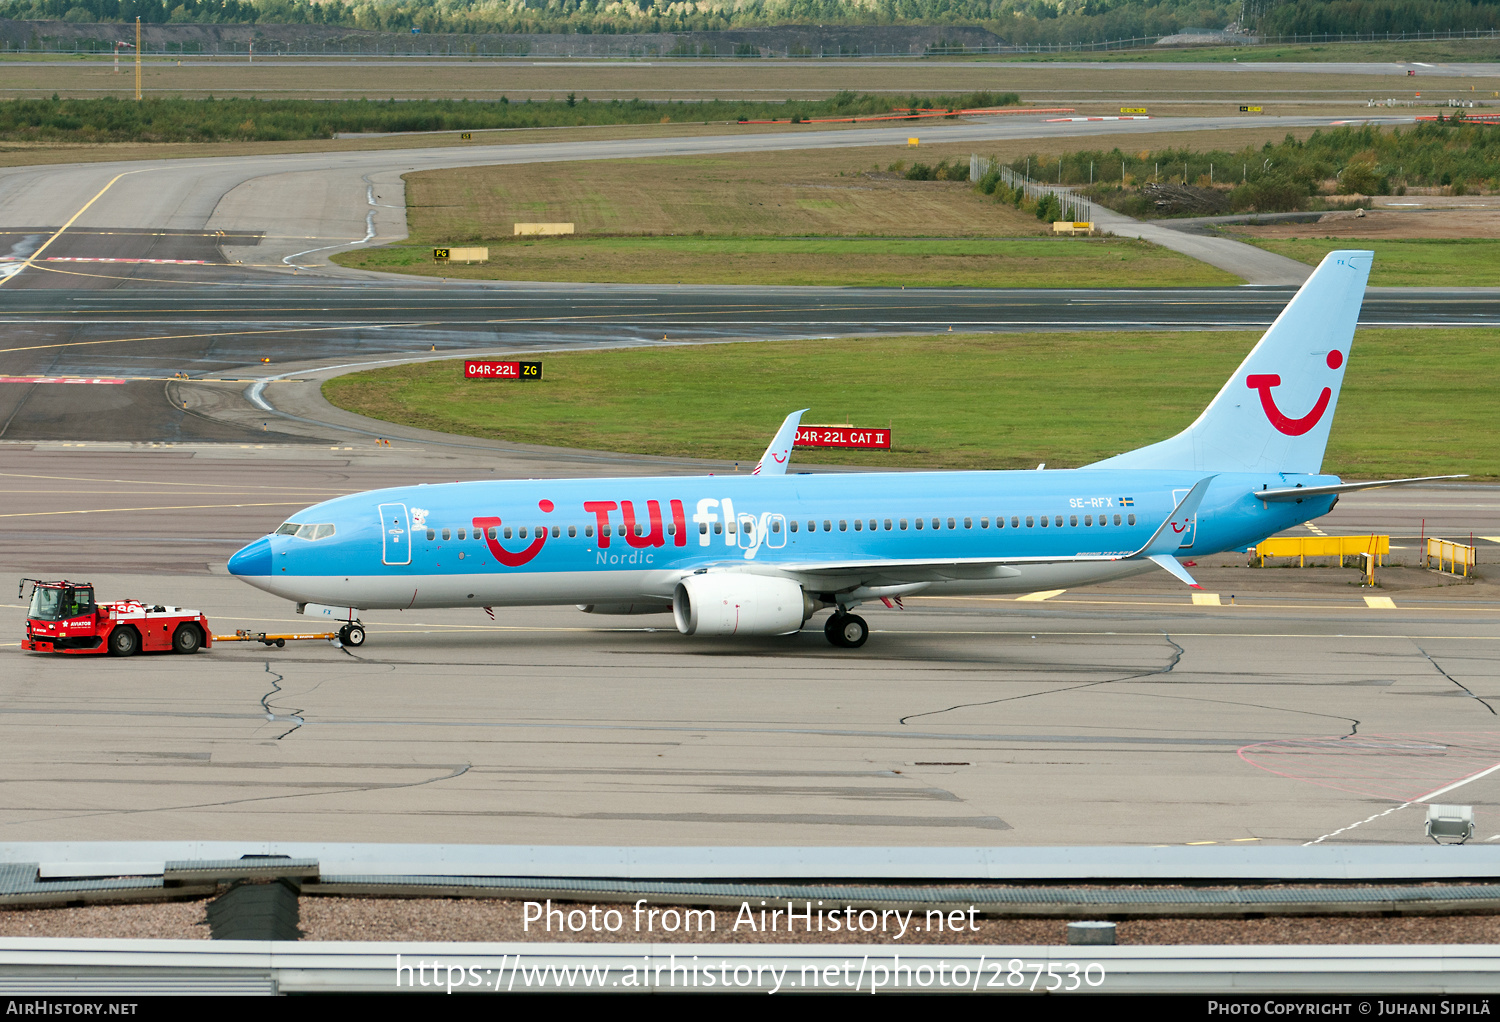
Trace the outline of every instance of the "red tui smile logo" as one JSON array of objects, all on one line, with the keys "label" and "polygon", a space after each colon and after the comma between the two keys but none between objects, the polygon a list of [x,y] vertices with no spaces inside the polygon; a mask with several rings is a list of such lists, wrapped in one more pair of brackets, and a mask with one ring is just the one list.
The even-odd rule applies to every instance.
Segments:
[{"label": "red tui smile logo", "polygon": [[[481,531],[492,554],[499,563],[508,567],[520,567],[530,562],[539,554],[547,538],[547,531],[545,527],[535,529],[535,539],[523,550],[514,554],[501,546],[497,537],[498,528],[502,523],[502,519],[496,515],[487,517],[474,517],[472,521],[475,528]],[[554,509],[554,503],[545,499],[539,502],[539,509],[545,513],[551,513]]]},{"label": "red tui smile logo", "polygon": [[[1271,424],[1280,432],[1289,436],[1300,436],[1310,431],[1320,421],[1332,398],[1332,389],[1325,387],[1310,411],[1298,419],[1287,415],[1278,407],[1271,391],[1283,381],[1278,374],[1247,375],[1246,382],[1248,388],[1258,391],[1263,410]],[[1330,369],[1337,369],[1342,365],[1343,357],[1338,350],[1328,352],[1326,363]]]}]

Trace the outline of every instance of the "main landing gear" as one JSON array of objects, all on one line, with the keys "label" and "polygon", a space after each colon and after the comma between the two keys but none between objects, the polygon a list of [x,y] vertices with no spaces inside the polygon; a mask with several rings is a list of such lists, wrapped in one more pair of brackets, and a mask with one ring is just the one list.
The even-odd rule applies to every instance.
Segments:
[{"label": "main landing gear", "polygon": [[835,612],[825,624],[825,635],[830,643],[836,646],[847,648],[859,648],[867,641],[869,630],[864,618],[844,612]]}]

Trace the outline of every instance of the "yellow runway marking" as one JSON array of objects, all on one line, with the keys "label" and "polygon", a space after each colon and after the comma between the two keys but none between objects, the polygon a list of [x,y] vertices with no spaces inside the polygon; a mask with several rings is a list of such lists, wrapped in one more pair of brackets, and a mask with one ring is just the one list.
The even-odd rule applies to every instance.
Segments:
[{"label": "yellow runway marking", "polygon": [[128,171],[117,175],[113,178],[35,251],[28,256],[13,272],[0,279],[0,287],[26,269],[33,267],[36,259],[70,227],[80,217],[122,177],[145,172],[144,170]]},{"label": "yellow runway marking", "polygon": [[1016,601],[1029,602],[1037,602],[1049,600],[1066,592],[1065,588],[1060,590],[1040,591],[1020,596],[1015,598]]},{"label": "yellow runway marking", "polygon": [[1215,593],[1194,593],[1192,596],[1192,603],[1196,606],[1220,606],[1221,602],[1219,594]]},{"label": "yellow runway marking", "polygon": [[[32,346],[0,349],[0,353],[7,353],[65,347],[168,340],[199,339],[238,336],[262,336],[293,333],[325,332],[350,329],[351,324],[345,323],[327,327],[302,327],[265,330],[238,330],[178,335],[155,335],[87,341],[60,342]],[[370,330],[403,328],[407,329],[442,325],[442,321],[424,321],[419,322],[372,324],[356,324],[357,328]]]},{"label": "yellow runway marking", "polygon": [[[125,479],[101,479],[94,477],[76,477],[21,473],[0,472],[0,478],[20,478],[56,481],[73,481],[93,484],[106,483],[155,486],[183,486],[181,482]],[[245,487],[241,484],[193,483],[194,488],[206,487],[223,488],[238,487],[244,491],[256,490],[263,491],[268,490],[295,493],[332,493],[338,495],[347,495],[355,491],[329,488],[325,490],[307,487],[289,487],[257,486]]]},{"label": "yellow runway marking", "polygon": [[1481,536],[1477,538],[1494,543],[1500,543],[1500,536]]},{"label": "yellow runway marking", "polygon": [[103,513],[117,513],[164,510],[209,509],[223,508],[288,506],[305,507],[305,501],[296,502],[273,502],[172,506],[90,509],[0,514],[0,518],[33,517]]},{"label": "yellow runway marking", "polygon": [[1364,601],[1369,608],[1378,609],[1397,609],[1393,599],[1389,597],[1377,596],[1365,596]]}]

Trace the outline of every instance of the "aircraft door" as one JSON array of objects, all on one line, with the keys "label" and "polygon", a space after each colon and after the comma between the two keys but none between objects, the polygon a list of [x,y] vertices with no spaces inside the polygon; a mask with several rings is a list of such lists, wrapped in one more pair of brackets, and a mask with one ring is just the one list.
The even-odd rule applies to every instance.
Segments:
[{"label": "aircraft door", "polygon": [[[1189,521],[1187,527],[1183,533],[1179,545],[1179,549],[1191,548],[1195,540],[1196,528],[1196,514]],[[1174,507],[1191,491],[1187,489],[1174,490],[1172,499]]]},{"label": "aircraft door", "polygon": [[406,504],[379,504],[382,527],[382,563],[388,565],[408,565],[411,561],[411,552],[409,518]]}]

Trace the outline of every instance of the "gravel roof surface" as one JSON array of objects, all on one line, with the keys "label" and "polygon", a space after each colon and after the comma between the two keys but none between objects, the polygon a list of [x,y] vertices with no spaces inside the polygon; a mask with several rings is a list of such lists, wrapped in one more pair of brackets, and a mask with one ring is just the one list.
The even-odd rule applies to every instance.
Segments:
[{"label": "gravel roof surface", "polygon": [[[925,932],[921,911],[915,914],[903,938],[894,919],[887,919],[887,932],[807,932],[786,933],[784,917],[775,933],[741,927],[735,931],[736,912],[716,911],[713,931],[664,932],[659,914],[651,931],[635,931],[630,906],[598,905],[597,917],[603,927],[609,908],[622,912],[620,932],[558,932],[555,917],[553,932],[523,925],[523,902],[514,900],[468,899],[403,899],[304,897],[299,905],[304,940],[562,942],[629,941],[731,943],[1006,944],[1043,945],[1066,943],[1064,920],[977,919],[977,932]],[[1125,920],[1118,924],[1117,937],[1120,944],[1451,944],[1500,943],[1500,914],[1396,917],[1280,917],[1238,920],[1220,919]],[[204,900],[148,904],[0,910],[0,936],[209,939]],[[555,905],[563,911],[591,909],[585,902]]]}]

